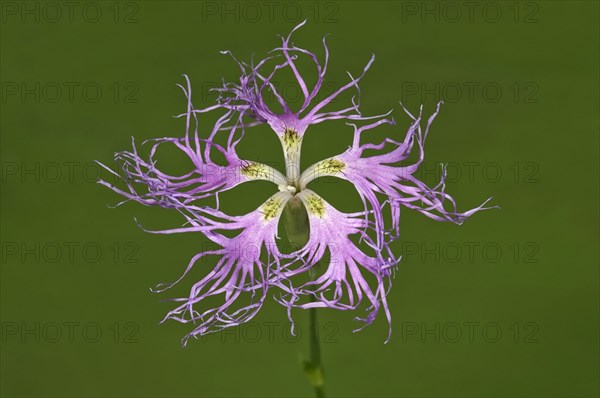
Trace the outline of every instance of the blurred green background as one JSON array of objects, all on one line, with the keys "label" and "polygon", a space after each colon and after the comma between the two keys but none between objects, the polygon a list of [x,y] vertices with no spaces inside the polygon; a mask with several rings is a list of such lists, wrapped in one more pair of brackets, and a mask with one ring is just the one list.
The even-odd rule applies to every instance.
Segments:
[{"label": "blurred green background", "polygon": [[[237,76],[237,65],[217,51],[231,49],[239,59],[259,59],[304,17],[310,22],[296,34],[294,42],[321,55],[320,38],[327,33],[331,54],[330,81],[334,87],[347,81],[346,69],[356,75],[374,52],[378,59],[361,84],[363,113],[372,115],[393,108],[398,125],[372,133],[373,141],[385,136],[402,137],[409,122],[397,103],[402,100],[415,113],[422,102],[428,115],[439,98],[447,99],[427,141],[425,170],[419,175],[431,184],[439,177],[439,162],[447,162],[451,179],[447,189],[465,210],[492,196],[502,209],[477,214],[462,226],[440,224],[412,211],[402,211],[402,238],[394,247],[404,255],[389,296],[394,330],[392,341],[384,346],[388,326],[383,315],[361,333],[354,333],[356,313],[320,311],[327,393],[339,397],[594,397],[599,395],[598,206],[598,40],[599,3],[591,1],[489,2],[456,3],[371,1],[270,3],[166,1],[50,3],[2,1],[1,38],[2,261],[1,266],[1,395],[7,397],[297,397],[313,395],[300,365],[307,348],[307,337],[290,338],[285,311],[271,299],[250,326],[215,335],[181,348],[180,341],[191,325],[157,324],[172,305],[159,300],[184,293],[212,263],[206,262],[171,292],[154,295],[147,288],[178,278],[191,256],[207,246],[200,235],[159,236],[142,233],[132,218],[153,229],[178,225],[177,215],[135,204],[109,209],[120,198],[94,182],[98,174],[94,159],[110,163],[114,152],[130,148],[131,140],[183,135],[183,121],[172,116],[185,110],[185,98],[175,85],[190,75],[197,107],[216,99],[207,89]],[[303,166],[340,152],[350,144],[351,128],[335,121],[310,128],[303,144]],[[274,134],[261,127],[249,131],[239,151],[242,157],[280,164],[283,156]],[[222,195],[224,209],[236,215],[255,208],[275,190],[267,183],[252,183]],[[345,211],[356,211],[361,205],[350,184],[325,179],[314,183],[312,188]],[[186,167],[174,154],[165,153],[160,161],[175,169]],[[295,319],[306,330],[307,313],[296,310]],[[280,81],[289,97],[296,95],[288,81]],[[200,119],[206,129],[212,118]]]}]

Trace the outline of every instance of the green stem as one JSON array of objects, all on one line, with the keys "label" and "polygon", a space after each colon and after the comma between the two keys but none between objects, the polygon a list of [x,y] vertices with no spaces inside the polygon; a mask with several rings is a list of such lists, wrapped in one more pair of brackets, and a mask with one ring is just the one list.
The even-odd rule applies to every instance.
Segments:
[{"label": "green stem", "polygon": [[309,308],[309,315],[310,339],[310,351],[311,355],[309,365],[305,364],[305,368],[307,372],[310,381],[314,388],[316,397],[319,398],[325,398],[323,369],[322,368],[318,328],[317,317],[317,308]]},{"label": "green stem", "polygon": [[[317,398],[325,398],[324,383],[324,375],[321,356],[317,317],[317,308],[309,308],[309,342],[310,346],[309,350],[310,356],[309,360],[304,360],[304,368],[310,383],[313,387]],[[287,235],[293,250],[297,250],[305,246],[309,238],[309,224],[308,215],[304,206],[300,199],[295,197],[289,201],[284,210],[284,223]],[[317,263],[310,271],[311,280],[316,277],[316,273],[313,269],[319,265]],[[316,301],[311,294],[310,300],[312,302]]]}]

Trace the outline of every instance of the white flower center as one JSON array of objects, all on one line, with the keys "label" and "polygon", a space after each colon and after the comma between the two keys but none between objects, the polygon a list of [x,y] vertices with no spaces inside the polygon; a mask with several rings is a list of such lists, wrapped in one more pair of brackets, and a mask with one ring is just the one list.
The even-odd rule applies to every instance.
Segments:
[{"label": "white flower center", "polygon": [[297,190],[295,186],[291,185],[278,185],[278,187],[279,191],[284,192],[288,192],[293,195],[297,194]]}]

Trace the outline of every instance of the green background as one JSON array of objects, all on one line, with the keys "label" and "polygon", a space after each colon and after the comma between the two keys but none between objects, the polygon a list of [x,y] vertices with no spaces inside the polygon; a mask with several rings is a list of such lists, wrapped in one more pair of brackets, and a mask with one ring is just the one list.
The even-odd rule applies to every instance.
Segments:
[{"label": "green background", "polygon": [[[306,396],[313,394],[301,370],[301,356],[308,351],[306,336],[295,340],[282,336],[287,331],[285,311],[271,299],[253,321],[263,334],[255,340],[255,329],[244,329],[179,346],[190,325],[157,323],[171,306],[158,300],[184,293],[198,276],[212,265],[208,262],[171,292],[155,296],[147,288],[177,278],[191,256],[207,245],[199,235],[158,236],[142,233],[132,217],[153,228],[177,226],[180,218],[169,212],[134,204],[108,209],[119,197],[93,182],[97,170],[91,162],[96,159],[109,163],[114,152],[130,148],[130,140],[183,135],[183,121],[172,116],[185,110],[185,99],[175,84],[190,75],[198,107],[215,99],[204,89],[237,75],[236,65],[217,51],[230,48],[240,59],[258,58],[279,43],[277,35],[294,27],[297,6],[310,22],[296,34],[294,42],[321,55],[320,38],[327,33],[331,52],[330,81],[338,85],[347,81],[346,69],[356,75],[374,52],[378,58],[361,85],[364,114],[380,113],[394,107],[397,126],[372,133],[373,140],[403,136],[409,121],[397,104],[401,99],[415,112],[422,101],[428,115],[442,94],[424,92],[439,83],[449,97],[431,131],[426,148],[426,181],[433,183],[443,161],[462,173],[446,187],[464,210],[491,196],[503,209],[480,213],[463,225],[440,224],[410,210],[402,211],[402,238],[394,247],[405,254],[389,296],[394,328],[392,341],[384,346],[388,326],[381,313],[374,325],[354,334],[355,314],[321,310],[326,388],[330,396],[449,397],[590,397],[599,395],[598,220],[598,3],[570,1],[496,2],[503,15],[493,24],[494,10],[478,1],[471,21],[464,5],[456,22],[455,11],[438,2],[381,2],[373,1],[277,3],[271,21],[264,5],[260,19],[240,2],[226,5],[241,14],[212,15],[206,11],[225,6],[220,2],[144,1],[118,4],[116,19],[114,2],[96,2],[104,12],[96,24],[85,20],[80,2],[70,23],[66,7],[55,23],[53,10],[40,8],[40,17],[15,15],[4,1],[1,32],[2,132],[1,396],[11,397]],[[303,166],[345,150],[351,139],[351,128],[334,122],[311,127],[303,144]],[[265,128],[250,129],[240,149],[240,156],[280,164],[283,158],[276,137]],[[252,183],[223,195],[223,209],[237,215],[255,208],[275,190],[267,183]],[[345,211],[358,211],[360,204],[350,184],[323,179],[312,188]],[[102,96],[95,102],[85,99],[81,89],[90,82],[101,86]],[[53,83],[64,84],[77,83],[72,102],[66,90],[54,101]],[[186,168],[172,153],[165,153],[160,161],[175,169]],[[21,91],[21,83],[33,88],[40,82],[40,100]],[[493,102],[481,87],[501,87],[501,97]],[[438,9],[438,14],[412,15],[412,7]],[[295,319],[305,328],[307,314],[296,310]],[[465,84],[478,85],[470,98]],[[103,333],[94,343],[95,324]],[[69,338],[67,324],[74,323],[74,335]],[[452,88],[457,85],[464,90],[458,98]],[[457,324],[463,334],[454,341]],[[94,247],[102,248],[97,262]],[[271,321],[274,338],[267,334]],[[57,324],[62,335],[55,339]]]}]

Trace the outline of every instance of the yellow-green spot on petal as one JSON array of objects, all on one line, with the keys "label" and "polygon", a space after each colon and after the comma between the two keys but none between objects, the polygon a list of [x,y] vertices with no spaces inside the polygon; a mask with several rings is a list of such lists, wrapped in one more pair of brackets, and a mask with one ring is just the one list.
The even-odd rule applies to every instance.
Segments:
[{"label": "yellow-green spot on petal", "polygon": [[274,198],[270,198],[262,207],[262,211],[264,220],[268,221],[273,219],[277,217],[282,205],[282,201]]},{"label": "yellow-green spot on petal", "polygon": [[322,219],[325,214],[325,204],[322,198],[314,194],[307,197],[305,201],[306,204],[310,213],[317,216]]},{"label": "yellow-green spot on petal", "polygon": [[266,165],[252,162],[250,162],[241,167],[241,173],[245,176],[252,179],[269,178],[269,176]]},{"label": "yellow-green spot on petal", "polygon": [[301,138],[296,130],[290,128],[286,128],[282,137],[282,142],[286,152],[290,152],[297,149],[301,143]]},{"label": "yellow-green spot on petal", "polygon": [[331,158],[323,161],[318,164],[318,168],[317,170],[319,174],[335,174],[341,171],[346,167],[345,163],[335,158]]}]

